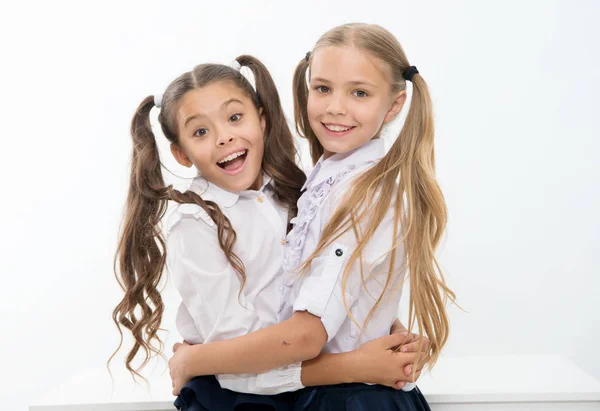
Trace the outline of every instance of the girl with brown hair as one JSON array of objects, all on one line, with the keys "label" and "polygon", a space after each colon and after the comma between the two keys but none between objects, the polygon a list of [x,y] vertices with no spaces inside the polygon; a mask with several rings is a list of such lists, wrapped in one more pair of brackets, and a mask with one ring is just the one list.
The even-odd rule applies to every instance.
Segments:
[{"label": "girl with brown hair", "polygon": [[[117,278],[126,294],[114,311],[113,318],[120,332],[125,328],[132,332],[135,342],[126,359],[126,367],[136,375],[153,354],[161,354],[163,344],[158,335],[164,308],[158,288],[164,268],[168,266],[182,301],[177,316],[177,326],[184,339],[207,354],[213,360],[203,365],[215,367],[202,375],[223,374],[193,379],[187,384],[176,404],[183,409],[231,409],[235,406],[270,406],[277,410],[289,408],[291,401],[288,395],[273,396],[237,394],[222,387],[250,393],[268,394],[300,389],[300,362],[318,356],[320,348],[308,335],[321,321],[309,313],[296,313],[285,323],[286,341],[279,340],[270,352],[278,358],[278,362],[255,370],[243,361],[223,366],[229,339],[275,324],[281,304],[283,245],[290,219],[296,215],[296,204],[305,176],[294,162],[295,148],[273,80],[262,63],[251,56],[239,56],[233,67],[213,64],[201,65],[173,80],[162,96],[147,96],[138,107],[131,124],[133,147],[130,181],[125,217],[115,262]],[[392,355],[387,348],[402,343],[404,336],[393,335],[363,346],[356,356],[330,355],[314,361],[313,367],[335,383],[343,382],[338,369],[351,370],[357,381],[378,382],[399,380],[403,364],[413,361],[411,356]],[[160,109],[158,119],[164,134],[170,142],[172,155],[185,167],[196,167],[198,174],[186,192],[180,192],[164,183],[159,155],[149,116],[154,106]],[[169,200],[179,203],[167,221],[167,239],[159,228]],[[235,373],[264,371],[275,367],[284,367],[262,376],[230,375]],[[255,87],[240,72],[240,66],[248,67],[255,77]],[[140,349],[144,355],[142,364],[134,369],[133,362]],[[303,378],[304,385],[313,385],[315,381]]]}]

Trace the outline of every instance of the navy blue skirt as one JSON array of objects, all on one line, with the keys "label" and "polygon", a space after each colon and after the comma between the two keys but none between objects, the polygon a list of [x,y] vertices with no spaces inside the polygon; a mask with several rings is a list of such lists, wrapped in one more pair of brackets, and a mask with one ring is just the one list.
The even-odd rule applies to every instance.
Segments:
[{"label": "navy blue skirt", "polygon": [[374,410],[381,411],[430,411],[430,407],[418,387],[406,392],[379,385],[370,385],[353,383],[336,385],[305,388],[297,393],[294,411],[370,411]]},{"label": "navy blue skirt", "polygon": [[260,395],[240,393],[221,388],[218,382],[214,376],[204,376],[194,378],[183,387],[174,404],[177,409],[183,411],[293,411],[294,403],[297,393],[284,393],[276,395]]}]

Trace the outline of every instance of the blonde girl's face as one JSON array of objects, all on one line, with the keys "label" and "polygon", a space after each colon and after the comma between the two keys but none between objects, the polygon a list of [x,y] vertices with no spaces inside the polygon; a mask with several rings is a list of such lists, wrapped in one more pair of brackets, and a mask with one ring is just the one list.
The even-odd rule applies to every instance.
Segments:
[{"label": "blonde girl's face", "polygon": [[324,149],[325,159],[335,153],[344,153],[359,147],[380,134],[382,127],[393,120],[400,111],[406,99],[406,91],[391,93],[391,69],[388,64],[377,58],[352,46],[331,46],[317,49],[313,54],[311,64],[307,110],[310,125]]},{"label": "blonde girl's face", "polygon": [[251,189],[258,190],[262,182],[262,162],[264,146],[265,119],[246,94],[230,81],[220,81],[188,92],[182,97],[177,110],[177,119],[179,142],[171,146],[171,151],[179,163],[188,167],[195,166],[204,178],[223,189],[234,192]]}]

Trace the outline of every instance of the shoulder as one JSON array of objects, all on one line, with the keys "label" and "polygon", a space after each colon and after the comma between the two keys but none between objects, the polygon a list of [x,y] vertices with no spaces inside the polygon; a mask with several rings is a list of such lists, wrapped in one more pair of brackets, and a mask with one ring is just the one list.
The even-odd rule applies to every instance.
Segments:
[{"label": "shoulder", "polygon": [[172,210],[167,219],[166,229],[168,235],[172,234],[179,227],[192,223],[195,225],[205,226],[208,228],[216,230],[216,226],[214,222],[207,212],[200,206],[196,204],[179,204]]},{"label": "shoulder", "polygon": [[[374,163],[370,163],[359,166],[354,166],[344,169],[330,180],[332,185],[328,198],[326,200],[329,205],[337,205],[342,202],[347,198],[347,194],[354,188],[358,179],[367,171],[374,166]],[[375,192],[378,196],[379,191]]]},{"label": "shoulder", "polygon": [[[333,213],[340,205],[344,204],[348,201],[353,190],[357,189],[357,180],[375,165],[372,163],[352,170],[348,173],[336,184],[332,188],[323,205],[328,208]],[[361,209],[366,209],[367,211],[375,205],[385,190],[388,194],[391,190],[393,194],[390,205],[386,214],[393,215],[394,205],[397,199],[397,195],[399,185],[396,181],[393,186],[385,188],[380,185],[374,186],[372,190],[366,191],[361,195],[361,199],[365,199],[362,203]]]}]

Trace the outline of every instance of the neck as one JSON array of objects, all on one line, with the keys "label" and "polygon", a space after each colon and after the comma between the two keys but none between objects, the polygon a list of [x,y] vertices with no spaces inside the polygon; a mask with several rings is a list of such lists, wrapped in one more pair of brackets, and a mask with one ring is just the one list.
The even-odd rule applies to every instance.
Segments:
[{"label": "neck", "polygon": [[263,172],[264,171],[260,170],[255,181],[254,182],[249,188],[250,190],[254,190],[256,191],[260,189],[262,187],[263,183]]}]

